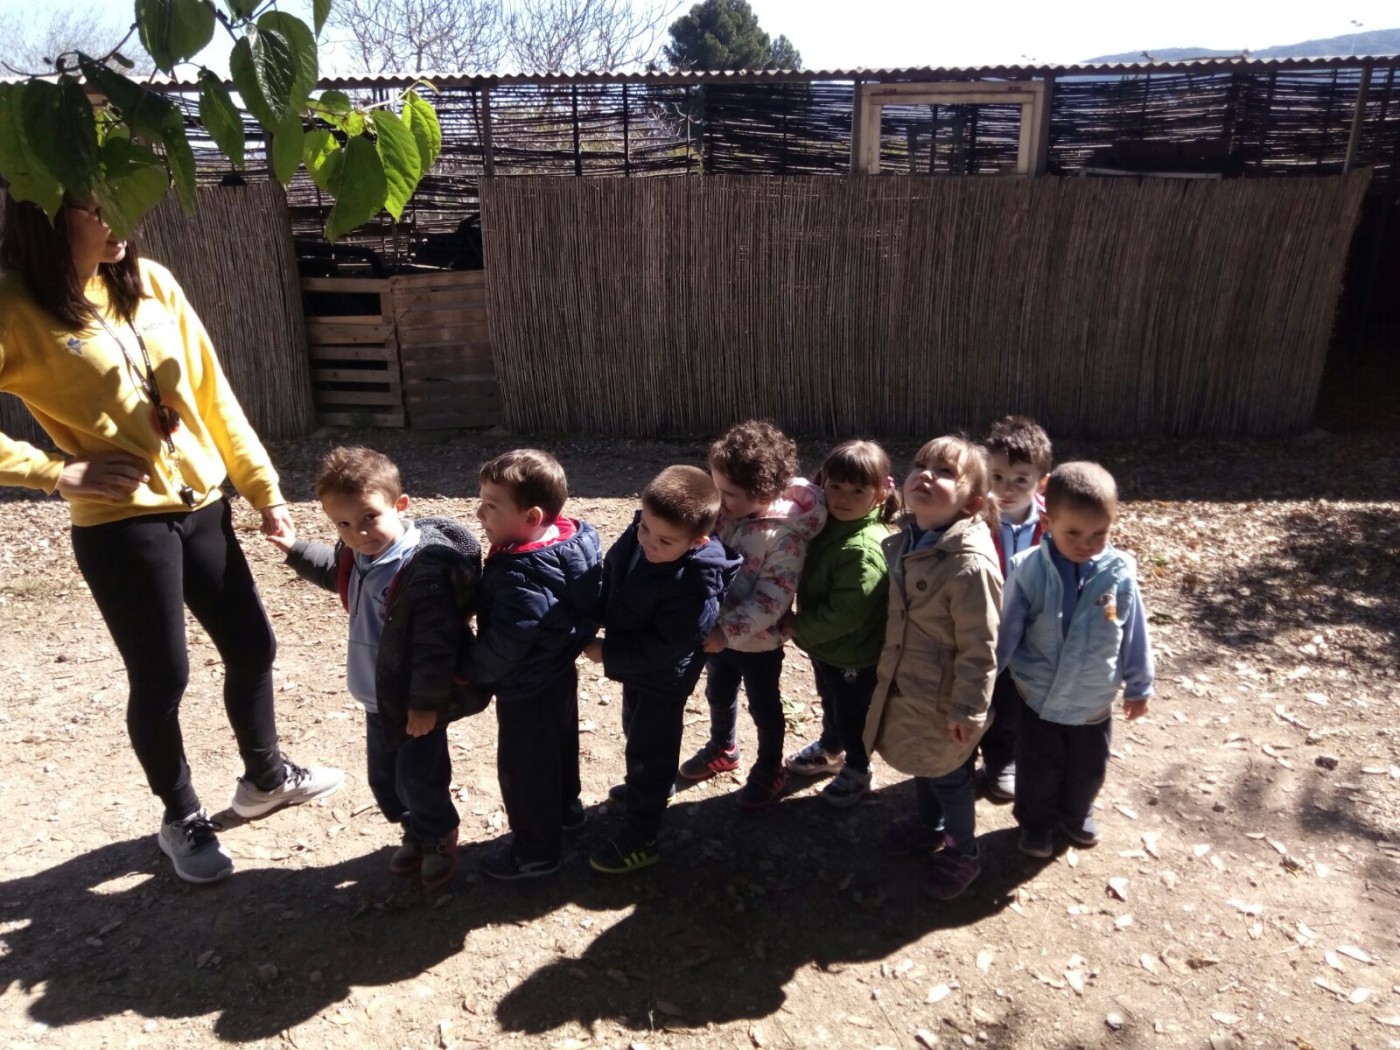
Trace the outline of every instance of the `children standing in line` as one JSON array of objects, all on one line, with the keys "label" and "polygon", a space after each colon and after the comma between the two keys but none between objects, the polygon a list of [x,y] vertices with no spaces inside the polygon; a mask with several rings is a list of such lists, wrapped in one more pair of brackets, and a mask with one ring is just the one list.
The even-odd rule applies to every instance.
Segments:
[{"label": "children standing in line", "polygon": [[453,673],[472,612],[481,571],[481,549],[466,527],[440,517],[412,521],[401,516],[410,507],[396,466],[384,454],[362,447],[341,447],[323,458],[314,490],[340,538],[335,547],[279,535],[267,538],[287,554],[287,562],[301,577],[339,594],[349,614],[346,685],[366,710],[367,784],[386,819],[403,827],[402,843],[389,864],[395,874],[418,873],[429,891],[445,886],[456,872],[459,818],[449,792],[452,772],[445,725],[466,712],[454,704]]},{"label": "children standing in line", "polygon": [[583,653],[622,686],[622,714],[627,774],[620,794],[626,821],[624,830],[592,855],[589,866],[605,874],[622,874],[654,864],[660,859],[657,839],[678,769],[685,706],[704,665],[703,642],[715,624],[725,589],[738,571],[741,561],[710,536],[720,509],[720,496],[709,475],[694,466],[671,466],[659,473],[644,490],[634,522],[606,554],[600,619],[606,638],[590,642]]},{"label": "children standing in line", "polygon": [[873,780],[863,735],[885,631],[889,600],[888,567],[882,546],[899,506],[888,454],[875,442],[854,440],[839,444],[826,458],[815,479],[824,493],[828,514],[826,526],[810,544],[796,595],[796,613],[788,621],[792,638],[809,655],[822,708],[821,736],[785,760],[787,771],[803,777],[837,773],[822,790],[821,797],[835,807],[855,806],[872,788]]},{"label": "children standing in line", "polygon": [[972,772],[975,747],[986,726],[996,670],[996,646],[1002,583],[989,526],[999,521],[995,497],[989,494],[989,473],[985,450],[962,438],[946,435],[921,447],[903,489],[909,515],[903,528],[883,544],[890,569],[889,620],[865,733],[867,749],[882,755],[895,769],[914,775],[918,813],[895,822],[884,836],[885,848],[898,855],[935,853],[926,890],[939,900],[957,898],[980,874],[980,855],[975,839],[975,803]]},{"label": "children standing in line", "polygon": [[[1047,433],[1038,423],[1024,416],[1006,416],[994,424],[984,446],[988,449],[992,492],[997,496],[1001,510],[1000,523],[992,534],[1004,579],[1008,575],[1009,563],[1015,555],[1040,543],[1044,530],[1043,501],[1046,480],[1053,464],[1053,450]],[[1015,752],[1022,702],[1007,672],[998,676],[991,703],[995,718],[979,744],[984,765],[982,783],[989,801],[1000,803],[1013,801],[1015,789]]]},{"label": "children standing in line", "polygon": [[1017,754],[1017,789],[1014,814],[1021,829],[1020,850],[1041,859],[1053,855],[1053,831],[1057,826],[1072,843],[1088,848],[1100,840],[1092,804],[1105,781],[1110,746],[1113,701],[1123,686],[1125,718],[1132,720],[1146,714],[1154,676],[1146,619],[1132,555],[1114,548],[1108,540],[1118,512],[1117,487],[1111,475],[1098,464],[1074,461],[1052,471],[1046,488],[1044,518],[1048,537],[1038,548],[1016,555],[1006,590],[997,665],[1007,668],[1025,703]]},{"label": "children standing in line", "polygon": [[480,868],[491,879],[510,880],[550,875],[561,867],[563,828],[581,825],[584,817],[579,797],[577,672],[574,661],[595,632],[591,619],[602,588],[601,542],[592,526],[561,515],[568,493],[564,469],[549,453],[525,448],[500,455],[481,466],[478,519],[491,546],[483,569],[478,614],[478,637],[465,664],[472,685],[495,693],[498,724],[497,767],[503,801],[513,838],[484,859]]},{"label": "children standing in line", "polygon": [[779,687],[784,639],[778,623],[791,605],[810,539],[825,525],[826,511],[821,490],[797,475],[796,444],[768,421],[749,421],[736,425],[712,445],[709,456],[710,472],[722,500],[716,536],[744,560],[726,595],[717,622],[703,646],[709,655],[706,694],[712,720],[708,742],[679,768],[680,777],[696,782],[738,768],[741,759],[736,737],[739,689],[742,682],[758,732],[758,757],[736,799],[741,807],[755,811],[779,799],[787,783],[782,765],[785,724]]}]

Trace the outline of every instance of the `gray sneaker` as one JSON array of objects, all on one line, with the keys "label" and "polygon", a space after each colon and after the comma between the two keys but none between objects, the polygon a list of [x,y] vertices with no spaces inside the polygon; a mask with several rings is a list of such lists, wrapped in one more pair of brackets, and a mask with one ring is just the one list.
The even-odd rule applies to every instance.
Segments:
[{"label": "gray sneaker", "polygon": [[302,767],[286,762],[287,775],[283,783],[265,792],[246,778],[240,777],[231,805],[232,810],[243,819],[256,818],[288,805],[296,805],[333,794],[343,785],[344,771],[328,767]]},{"label": "gray sneaker", "polygon": [[230,855],[217,839],[216,832],[220,827],[210,821],[206,811],[202,809],[180,820],[163,822],[157,837],[159,847],[172,861],[177,876],[187,882],[199,884],[216,882],[228,877],[233,872],[233,863]]},{"label": "gray sneaker", "polygon": [[834,807],[845,808],[856,805],[869,794],[873,786],[873,774],[871,770],[861,771],[849,765],[844,765],[837,776],[822,789],[820,795],[823,800]]}]

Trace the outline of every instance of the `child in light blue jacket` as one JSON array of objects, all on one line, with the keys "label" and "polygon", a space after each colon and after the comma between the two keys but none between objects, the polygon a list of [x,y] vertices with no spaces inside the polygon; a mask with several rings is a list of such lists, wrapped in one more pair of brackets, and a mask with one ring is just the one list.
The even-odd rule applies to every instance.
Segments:
[{"label": "child in light blue jacket", "polygon": [[1043,515],[1048,536],[1040,545],[1014,556],[1004,591],[998,646],[998,668],[1007,670],[1026,703],[1016,753],[1017,784],[1014,814],[1021,829],[1020,850],[1033,857],[1051,857],[1056,826],[1074,845],[1095,846],[1100,836],[1092,805],[1105,780],[1110,744],[1113,704],[1121,686],[1127,720],[1146,714],[1154,677],[1145,610],[1137,584],[1135,559],[1108,543],[1119,506],[1113,477],[1097,463],[1074,462],[1057,467],[1048,478]]}]

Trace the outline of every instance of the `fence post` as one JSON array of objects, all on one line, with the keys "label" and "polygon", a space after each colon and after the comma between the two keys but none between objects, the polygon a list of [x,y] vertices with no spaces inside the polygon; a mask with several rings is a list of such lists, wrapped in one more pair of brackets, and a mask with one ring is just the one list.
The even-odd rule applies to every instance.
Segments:
[{"label": "fence post", "polygon": [[1357,91],[1357,96],[1343,169],[1343,173],[1348,173],[1354,168],[1365,118],[1365,112],[1372,72],[1373,63],[1368,59],[1363,65]]},{"label": "fence post", "polygon": [[629,106],[628,83],[624,81],[622,85],[623,125],[624,177],[630,176],[630,146],[629,123]]},{"label": "fence post", "polygon": [[573,128],[573,145],[575,176],[580,178],[583,173],[579,120],[578,97],[578,85],[574,84],[571,90],[572,122]]},{"label": "fence post", "polygon": [[486,178],[494,178],[494,160],[491,128],[490,85],[481,87],[480,93],[481,139],[482,143],[484,174]]}]

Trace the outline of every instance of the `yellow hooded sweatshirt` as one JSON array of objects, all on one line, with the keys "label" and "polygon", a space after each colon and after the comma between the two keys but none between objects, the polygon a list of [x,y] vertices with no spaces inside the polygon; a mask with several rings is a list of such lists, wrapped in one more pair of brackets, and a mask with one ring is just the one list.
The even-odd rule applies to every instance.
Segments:
[{"label": "yellow hooded sweatshirt", "polygon": [[[69,499],[72,521],[77,526],[101,524],[141,515],[190,510],[178,494],[185,483],[196,492],[196,509],[217,501],[225,477],[259,510],[282,502],[275,470],[231,390],[203,326],[175,279],[164,267],[145,259],[138,263],[147,297],[140,301],[133,323],[145,342],[163,401],[178,412],[181,424],[172,437],[181,460],[178,477],[155,420],[154,407],[140,381],[145,368],[136,335],[114,314],[102,279],[89,280],[85,291],[121,342],[99,324],[82,331],[70,331],[31,298],[19,273],[0,276],[0,390],[20,397],[63,454],[82,455],[124,450],[147,462],[150,481],[121,500],[87,497]],[[0,434],[0,484],[55,491],[66,458]]]}]

